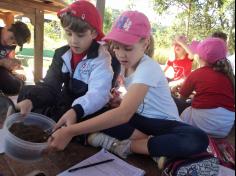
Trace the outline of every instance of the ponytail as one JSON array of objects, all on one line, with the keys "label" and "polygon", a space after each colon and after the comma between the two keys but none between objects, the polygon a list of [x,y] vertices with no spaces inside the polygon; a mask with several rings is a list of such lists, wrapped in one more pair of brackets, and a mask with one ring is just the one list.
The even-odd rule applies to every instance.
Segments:
[{"label": "ponytail", "polygon": [[226,59],[224,60],[218,61],[212,65],[214,70],[220,72],[221,72],[228,76],[230,80],[232,83],[233,88],[234,92],[235,95],[235,76],[234,76],[232,67],[228,59]]}]

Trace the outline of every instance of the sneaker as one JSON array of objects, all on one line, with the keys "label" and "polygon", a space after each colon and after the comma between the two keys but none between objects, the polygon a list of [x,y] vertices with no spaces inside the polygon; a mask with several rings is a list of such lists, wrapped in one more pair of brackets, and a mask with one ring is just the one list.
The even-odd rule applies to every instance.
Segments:
[{"label": "sneaker", "polygon": [[94,147],[101,147],[117,155],[122,158],[127,158],[128,155],[131,154],[131,148],[130,150],[131,145],[131,141],[130,140],[126,140],[120,141],[115,138],[109,136],[103,133],[94,133],[90,135],[89,135],[87,140],[88,144],[89,144]]},{"label": "sneaker", "polygon": [[112,143],[118,142],[118,140],[103,133],[94,133],[90,135],[89,135],[87,140],[88,144],[89,144],[94,147],[101,147],[107,150],[110,150],[112,145],[114,144]]},{"label": "sneaker", "polygon": [[128,140],[119,141],[114,143],[113,144],[110,151],[114,153],[124,159],[126,159],[128,155],[130,155],[132,153],[131,150],[131,140],[128,139]]},{"label": "sneaker", "polygon": [[160,170],[163,170],[167,161],[167,158],[163,156],[159,157],[152,157],[153,161],[157,163],[157,165]]}]

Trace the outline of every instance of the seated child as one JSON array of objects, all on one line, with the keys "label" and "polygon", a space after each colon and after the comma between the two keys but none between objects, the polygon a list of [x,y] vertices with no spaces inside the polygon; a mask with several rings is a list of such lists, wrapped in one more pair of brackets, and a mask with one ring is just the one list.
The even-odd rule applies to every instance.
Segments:
[{"label": "seated child", "polygon": [[174,54],[174,58],[169,58],[164,69],[164,72],[167,73],[168,68],[172,68],[174,73],[173,78],[168,78],[170,83],[169,83],[171,87],[174,86],[180,85],[184,80],[191,72],[194,56],[192,52],[187,45],[186,37],[182,36],[178,36],[174,39],[173,44]]},{"label": "seated child", "polygon": [[16,46],[20,46],[22,50],[22,48],[24,43],[29,42],[31,37],[31,34],[29,29],[25,23],[18,21],[9,26],[10,27],[0,27],[0,91],[5,94],[9,95],[13,95],[18,94],[25,81],[25,76],[22,74],[16,73],[15,70],[20,69],[21,65],[21,64],[20,60],[15,59],[15,54],[14,54]]},{"label": "seated child", "polygon": [[234,108],[235,100],[234,96],[235,86],[235,82],[233,73],[230,64],[226,58],[227,50],[226,43],[222,39],[216,38],[207,38],[198,45],[197,50],[200,60],[201,68],[198,69],[192,72],[186,80],[180,90],[180,97],[184,99],[188,98],[190,94],[194,91],[196,92],[195,96],[193,97],[191,106],[184,110],[184,111],[181,115],[182,120],[205,131],[205,132],[214,137],[226,137],[230,131],[234,123],[235,117],[235,106]]},{"label": "seated child", "polygon": [[109,102],[109,95],[112,84],[113,72],[111,66],[111,59],[110,55],[98,42],[104,35],[102,31],[102,20],[98,11],[94,5],[87,1],[80,0],[73,3],[66,8],[58,12],[58,17],[60,18],[62,27],[64,28],[68,44],[56,50],[52,63],[45,78],[34,86],[25,86],[19,95],[17,107],[24,116],[31,111],[43,114],[52,118],[57,122],[60,118],[65,119],[71,119],[66,125],[70,125],[79,121],[83,118],[96,112],[103,108]]}]

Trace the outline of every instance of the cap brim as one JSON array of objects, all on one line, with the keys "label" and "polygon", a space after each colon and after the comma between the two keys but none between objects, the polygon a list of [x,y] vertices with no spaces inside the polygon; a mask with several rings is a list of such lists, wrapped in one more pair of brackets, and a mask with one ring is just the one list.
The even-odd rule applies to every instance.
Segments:
[{"label": "cap brim", "polygon": [[140,40],[140,37],[138,36],[133,35],[126,33],[122,31],[115,31],[111,32],[106,36],[102,39],[106,41],[109,40],[115,41],[122,44],[127,45],[132,45],[136,43]]}]

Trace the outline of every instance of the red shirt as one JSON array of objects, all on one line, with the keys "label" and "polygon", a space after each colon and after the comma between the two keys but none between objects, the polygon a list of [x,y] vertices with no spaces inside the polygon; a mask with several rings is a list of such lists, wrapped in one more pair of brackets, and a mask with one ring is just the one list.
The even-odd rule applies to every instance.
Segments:
[{"label": "red shirt", "polygon": [[191,73],[192,68],[192,64],[193,60],[192,61],[189,57],[188,59],[188,54],[186,54],[184,59],[179,59],[181,60],[176,59],[173,61],[169,61],[168,59],[167,65],[173,67],[174,71],[174,76],[173,81],[177,80],[184,79]]},{"label": "red shirt", "polygon": [[79,62],[83,59],[86,54],[86,52],[80,54],[76,54],[72,52],[71,66],[72,70],[75,70],[77,65],[78,65]]},{"label": "red shirt", "polygon": [[229,110],[234,112],[235,110],[234,106],[235,102],[233,87],[231,82],[229,78],[224,74],[213,70],[211,67],[206,66],[193,71],[185,81],[180,91],[180,93],[183,97],[187,97],[194,91],[196,91],[196,94],[193,99],[192,103],[192,107],[198,109],[210,109],[215,108],[222,107]]}]

